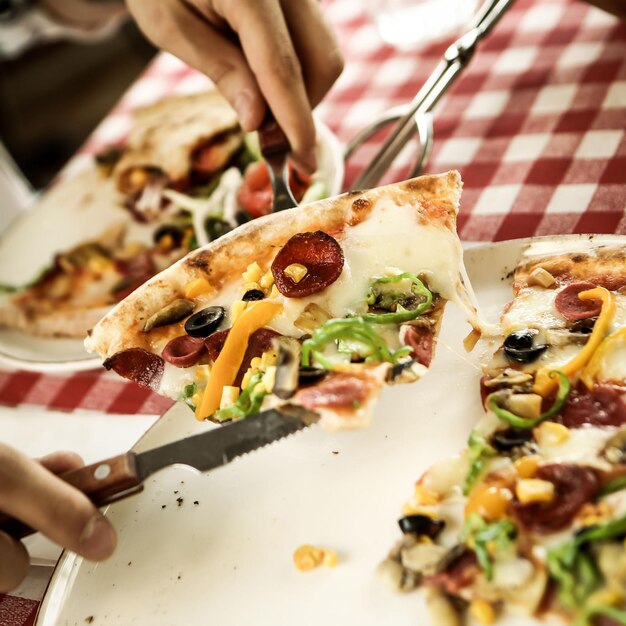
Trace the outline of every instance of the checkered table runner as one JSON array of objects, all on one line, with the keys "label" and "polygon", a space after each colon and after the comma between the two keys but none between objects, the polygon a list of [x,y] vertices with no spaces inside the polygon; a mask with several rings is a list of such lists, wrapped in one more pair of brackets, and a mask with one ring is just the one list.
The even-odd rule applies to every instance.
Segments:
[{"label": "checkered table runner", "polygon": [[[478,51],[452,90],[440,102],[435,113],[435,142],[428,172],[459,168],[465,183],[458,229],[464,240],[492,241],[535,235],[587,232],[626,234],[626,24],[577,0],[518,0]],[[380,114],[411,99],[437,64],[445,46],[433,46],[419,50],[401,51],[382,43],[360,0],[327,0],[323,5],[338,33],[347,61],[347,68],[318,113],[344,143]],[[0,403],[11,405],[35,404],[69,410],[83,408],[122,413],[157,413],[167,407],[166,401],[101,372],[84,372],[69,376],[22,373],[0,373]],[[130,126],[129,110],[168,95],[195,92],[208,87],[208,80],[167,54],[160,55],[94,133],[73,165],[105,146],[123,140]],[[0,626],[22,626],[33,623],[38,598],[0,595]],[[346,187],[376,150],[376,144],[366,146],[347,166]],[[388,180],[403,178],[408,156],[390,171]]]}]

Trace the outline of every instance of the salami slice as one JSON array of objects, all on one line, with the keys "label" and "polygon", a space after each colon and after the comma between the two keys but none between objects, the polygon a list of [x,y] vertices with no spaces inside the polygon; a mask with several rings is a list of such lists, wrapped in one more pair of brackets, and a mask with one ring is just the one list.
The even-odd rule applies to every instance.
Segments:
[{"label": "salami slice", "polygon": [[511,512],[520,525],[527,530],[541,534],[548,534],[556,532],[568,526],[573,518],[584,505],[592,500],[600,486],[599,478],[593,470],[583,466],[564,464],[550,464],[539,467],[534,477],[554,483],[554,499],[547,503],[533,503],[524,505],[517,500],[511,502]]},{"label": "salami slice", "polygon": [[429,367],[433,356],[434,334],[430,328],[407,325],[405,330],[403,339],[404,343],[412,348],[411,356],[424,366]]},{"label": "salami slice", "polygon": [[195,365],[207,350],[203,339],[194,338],[188,335],[182,335],[169,341],[162,352],[162,358],[167,362],[177,367],[183,368]]},{"label": "salami slice", "polygon": [[355,376],[330,374],[318,384],[298,391],[298,403],[312,410],[322,407],[333,409],[353,409],[357,407],[367,399],[370,393],[370,387],[366,381]]},{"label": "salami slice", "polygon": [[569,285],[557,294],[555,301],[555,307],[563,317],[570,321],[575,321],[598,316],[601,312],[602,304],[601,300],[582,300],[578,297],[581,292],[596,288],[595,284],[588,282],[577,282]]},{"label": "salami slice", "polygon": [[612,385],[595,385],[590,391],[581,385],[571,393],[561,413],[555,420],[570,428],[579,428],[586,425],[601,426],[622,426],[626,424],[626,388],[619,387]]},{"label": "salami slice", "polygon": [[[248,345],[239,370],[234,383],[236,385],[240,385],[244,375],[249,368],[253,358],[259,357],[265,352],[271,349],[272,345],[272,340],[281,334],[268,328],[261,328],[254,332],[249,338]],[[227,337],[231,329],[225,329],[212,334],[204,340],[210,358],[215,361],[219,355],[223,347]]]},{"label": "salami slice", "polygon": [[[344,263],[344,256],[340,245],[333,237],[322,231],[317,231],[296,234],[283,246],[274,259],[271,269],[278,291],[287,298],[303,298],[321,291],[336,281],[342,271]],[[294,264],[305,266],[307,272],[302,279],[296,282],[285,273],[286,268]]]},{"label": "salami slice", "polygon": [[119,375],[135,382],[140,386],[154,390],[157,390],[163,374],[164,366],[164,362],[161,357],[146,350],[139,348],[131,348],[117,353],[104,361],[103,366],[108,370],[112,369]]}]

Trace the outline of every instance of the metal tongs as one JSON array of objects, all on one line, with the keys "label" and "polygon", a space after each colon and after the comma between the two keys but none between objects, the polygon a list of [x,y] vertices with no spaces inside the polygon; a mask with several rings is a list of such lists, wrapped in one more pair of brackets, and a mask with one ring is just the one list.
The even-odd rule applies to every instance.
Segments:
[{"label": "metal tongs", "polygon": [[353,189],[366,189],[375,186],[390,167],[403,148],[416,132],[420,141],[420,150],[412,171],[413,175],[417,174],[425,164],[428,158],[432,144],[432,119],[429,114],[440,99],[472,58],[479,42],[487,35],[515,0],[486,0],[474,18],[469,30],[447,49],[442,59],[422,88],[408,105],[391,110],[360,132],[348,145],[345,156],[346,161],[355,150],[367,141],[383,127],[397,120],[396,125],[379,151],[353,184]]}]

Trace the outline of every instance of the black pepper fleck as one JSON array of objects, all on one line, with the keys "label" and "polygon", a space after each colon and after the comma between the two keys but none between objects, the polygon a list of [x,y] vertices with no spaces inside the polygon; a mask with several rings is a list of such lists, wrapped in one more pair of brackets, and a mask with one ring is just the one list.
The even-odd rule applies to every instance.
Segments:
[{"label": "black pepper fleck", "polygon": [[195,505],[199,505],[199,501],[197,500],[192,503]]},{"label": "black pepper fleck", "polygon": [[339,451],[335,450],[334,451],[333,449],[332,454],[337,455],[339,454]]},{"label": "black pepper fleck", "polygon": [[165,509],[166,507],[166,505],[164,504],[160,506],[162,507],[160,508]]},{"label": "black pepper fleck", "polygon": [[184,501],[182,497],[178,497],[176,501],[177,501],[179,508],[182,505],[183,501]]},{"label": "black pepper fleck", "polygon": [[85,622],[89,624],[93,623],[94,619],[94,616],[89,616],[85,618]]}]

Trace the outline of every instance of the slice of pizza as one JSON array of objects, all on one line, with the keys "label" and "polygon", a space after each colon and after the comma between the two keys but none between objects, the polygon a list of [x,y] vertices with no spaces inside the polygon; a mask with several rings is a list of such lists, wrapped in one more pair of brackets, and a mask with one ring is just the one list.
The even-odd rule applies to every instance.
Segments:
[{"label": "slice of pizza", "polygon": [[474,316],[463,277],[462,252],[455,228],[461,182],[456,171],[438,176],[427,176],[365,192],[356,192],[268,216],[245,225],[189,255],[130,295],[98,324],[86,341],[87,350],[101,354],[106,368],[177,400],[184,400],[193,407],[197,418],[220,422],[243,417],[264,408],[287,403],[318,411],[328,427],[357,427],[367,423],[375,399],[384,383],[413,381],[428,371],[446,301],[456,301]]},{"label": "slice of pizza", "polygon": [[[399,523],[404,535],[380,569],[395,588],[427,587],[435,624],[462,624],[467,613],[481,624],[492,624],[497,617],[520,613],[540,618],[551,612],[578,626],[626,624],[626,420],[626,319],[624,313],[626,265],[625,248],[587,245],[568,252],[549,253],[542,243],[529,249],[515,271],[515,296],[502,316],[505,341],[489,364],[481,385],[486,411],[477,423],[462,454],[434,466],[421,477]],[[519,331],[525,342],[510,343]]]}]

